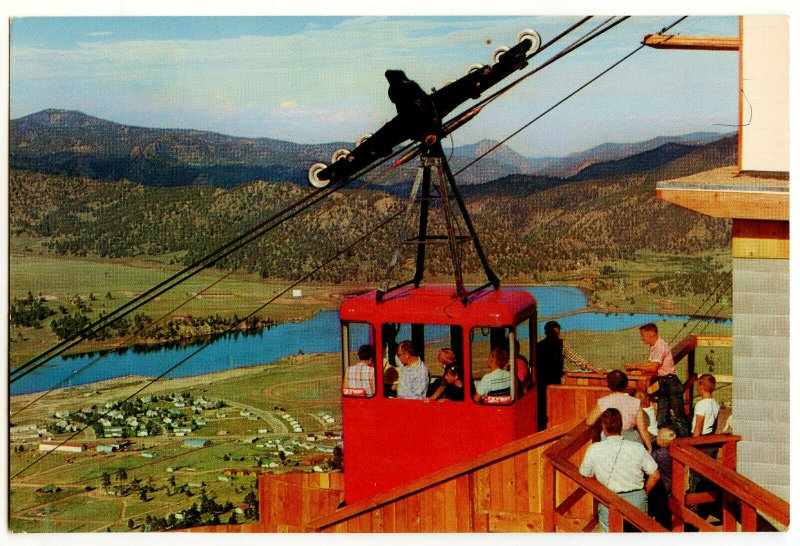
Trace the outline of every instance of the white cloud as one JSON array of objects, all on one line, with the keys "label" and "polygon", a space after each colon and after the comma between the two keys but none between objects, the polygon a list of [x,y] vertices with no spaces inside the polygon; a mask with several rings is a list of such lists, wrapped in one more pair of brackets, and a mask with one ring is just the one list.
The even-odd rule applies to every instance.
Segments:
[{"label": "white cloud", "polygon": [[[11,116],[15,117],[46,108],[79,107],[85,112],[136,125],[195,127],[241,136],[263,136],[307,142],[354,139],[364,132],[373,131],[396,111],[386,97],[385,69],[402,68],[426,90],[462,75],[468,63],[487,62],[494,47],[510,43],[523,27],[537,27],[545,40],[577,19],[495,18],[466,20],[365,17],[346,20],[334,28],[314,28],[301,34],[282,36],[243,36],[238,38],[191,40],[88,41],[70,49],[16,48],[11,50]],[[617,48],[627,51],[637,46],[644,32],[657,30],[652,20],[622,24],[607,44],[590,47],[547,68],[496,104],[504,106],[485,113],[461,132],[460,142],[465,144],[467,135],[499,139],[546,108],[618,58]],[[694,54],[692,66],[653,52],[637,55],[632,77],[620,76],[629,70],[622,66],[558,110],[579,118],[588,110],[601,118],[653,107],[647,90],[666,85],[662,80],[671,74],[668,83],[678,95],[690,67],[694,74],[715,74],[724,64]],[[536,128],[532,133],[541,144],[567,138],[555,133],[543,138]],[[692,94],[702,95],[703,79],[692,77]],[[716,98],[709,96],[710,109]],[[724,82],[712,82],[718,89]]]}]

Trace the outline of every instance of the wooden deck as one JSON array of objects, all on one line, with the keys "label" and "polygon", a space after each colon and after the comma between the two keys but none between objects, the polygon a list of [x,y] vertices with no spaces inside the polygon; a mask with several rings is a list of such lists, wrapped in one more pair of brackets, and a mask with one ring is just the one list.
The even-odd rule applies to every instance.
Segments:
[{"label": "wooden deck", "polygon": [[[668,531],[595,480],[581,477],[577,469],[587,447],[600,436],[598,430],[585,424],[584,416],[609,389],[596,384],[551,385],[548,394],[548,414],[554,426],[462,462],[348,506],[340,506],[344,498],[343,473],[310,473],[264,474],[259,476],[259,522],[254,524],[210,526],[186,530],[192,532],[403,532],[585,532],[597,529],[596,506],[599,501],[610,508],[610,529],[621,531],[625,520],[646,533]],[[682,531],[687,523],[703,531],[727,531],[784,530],[789,524],[789,504],[735,473],[737,435],[715,435],[673,441],[674,484],[686,484],[691,470],[715,483],[718,492],[690,493],[685,486],[674,488],[670,504],[673,514],[672,531]],[[694,348],[705,341],[692,336],[673,349],[676,362],[687,357],[687,375],[693,372]],[[707,522],[694,512],[695,505],[722,501],[724,513],[718,525]],[[700,448],[718,449],[720,456],[716,459],[702,454]],[[710,343],[726,343],[718,338]]]}]

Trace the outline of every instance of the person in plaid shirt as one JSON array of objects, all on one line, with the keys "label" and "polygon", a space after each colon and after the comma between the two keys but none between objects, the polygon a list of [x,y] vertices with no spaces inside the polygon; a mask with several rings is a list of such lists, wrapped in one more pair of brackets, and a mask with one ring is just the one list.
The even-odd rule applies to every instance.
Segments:
[{"label": "person in plaid shirt", "polygon": [[373,345],[362,345],[358,351],[359,362],[347,368],[346,388],[357,390],[363,389],[365,397],[371,397],[375,392],[375,351]]}]

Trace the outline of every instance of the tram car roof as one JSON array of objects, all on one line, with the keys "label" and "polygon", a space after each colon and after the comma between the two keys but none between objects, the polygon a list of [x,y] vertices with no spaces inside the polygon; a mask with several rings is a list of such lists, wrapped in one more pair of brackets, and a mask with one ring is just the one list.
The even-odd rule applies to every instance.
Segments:
[{"label": "tram car roof", "polygon": [[383,296],[380,302],[376,301],[376,291],[371,291],[345,301],[340,308],[340,320],[345,321],[361,321],[377,323],[399,322],[405,323],[450,324],[471,324],[489,326],[517,324],[535,314],[536,300],[529,292],[522,290],[497,290],[487,289],[471,294],[466,305],[462,304],[452,286],[434,286],[416,288],[410,287],[398,289]]}]

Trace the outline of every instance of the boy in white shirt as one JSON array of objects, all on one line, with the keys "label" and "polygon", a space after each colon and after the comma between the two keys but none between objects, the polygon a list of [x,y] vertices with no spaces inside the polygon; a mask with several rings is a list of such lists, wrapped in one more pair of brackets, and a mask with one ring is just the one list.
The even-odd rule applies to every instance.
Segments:
[{"label": "boy in white shirt", "polygon": [[692,424],[692,435],[697,436],[711,434],[713,433],[720,407],[718,403],[712,396],[716,386],[716,381],[714,376],[709,374],[704,374],[698,378],[697,382],[698,386],[698,390],[702,398],[695,406]]}]

